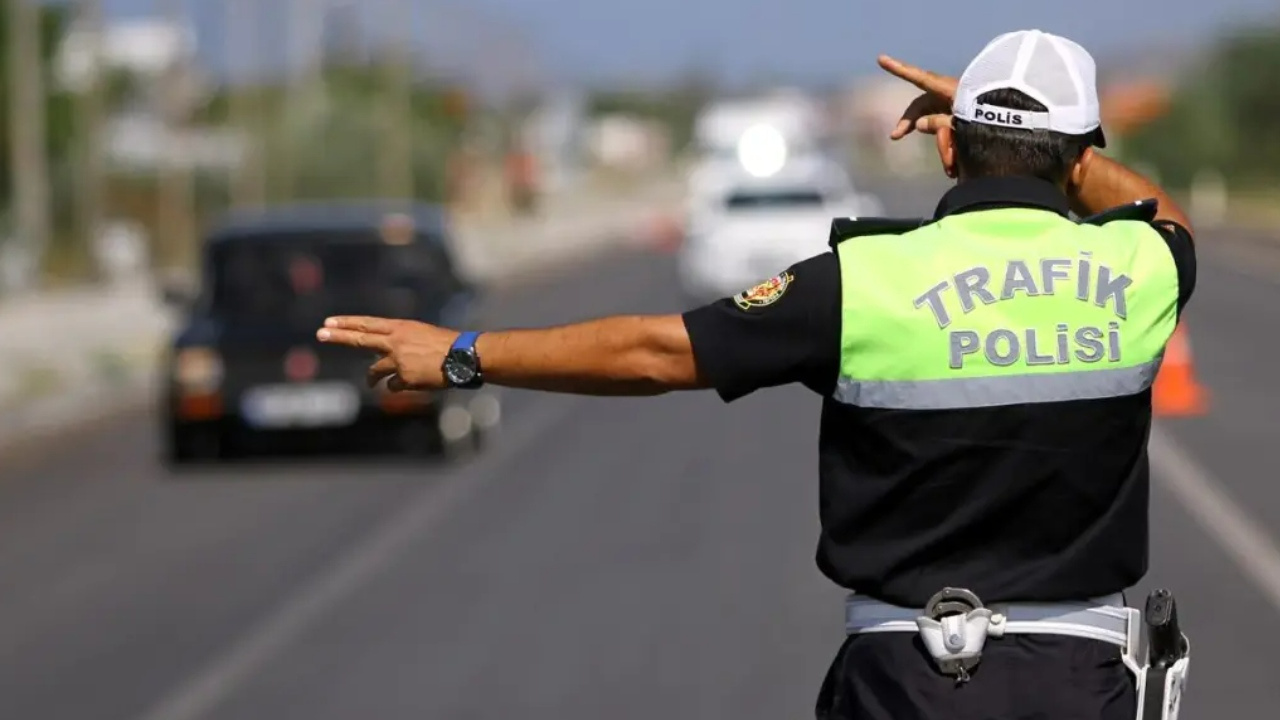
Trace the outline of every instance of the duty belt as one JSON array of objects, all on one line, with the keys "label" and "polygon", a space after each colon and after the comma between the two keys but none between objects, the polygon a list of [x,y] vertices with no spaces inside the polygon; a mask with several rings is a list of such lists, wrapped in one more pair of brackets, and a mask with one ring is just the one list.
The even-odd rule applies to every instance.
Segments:
[{"label": "duty belt", "polygon": [[878,632],[918,632],[935,625],[945,630],[947,645],[954,644],[956,634],[964,635],[969,624],[984,625],[980,632],[993,637],[1009,634],[1046,634],[1065,635],[1107,642],[1124,649],[1138,640],[1130,634],[1138,630],[1139,611],[1126,607],[1123,596],[1118,594],[1081,602],[991,604],[985,607],[970,591],[947,588],[933,597],[923,611],[895,606],[854,594],[847,597],[845,611],[846,634]]},{"label": "duty belt", "polygon": [[946,588],[934,595],[922,610],[895,606],[855,594],[848,595],[845,606],[846,633],[850,635],[869,633],[906,632],[917,633],[940,671],[962,683],[970,680],[970,672],[979,662],[987,638],[1015,634],[1044,634],[1069,636],[1109,643],[1118,647],[1125,665],[1135,674],[1139,697],[1138,720],[1176,720],[1189,660],[1189,645],[1177,625],[1176,607],[1167,591],[1155,591],[1148,600],[1147,621],[1151,643],[1143,632],[1142,612],[1127,606],[1121,594],[1077,602],[1035,603],[998,603],[987,606],[970,590]]}]

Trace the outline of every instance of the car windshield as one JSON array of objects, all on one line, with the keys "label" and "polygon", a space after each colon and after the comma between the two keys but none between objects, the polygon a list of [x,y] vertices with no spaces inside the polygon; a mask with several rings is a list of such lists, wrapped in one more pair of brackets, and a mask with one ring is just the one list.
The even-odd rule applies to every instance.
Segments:
[{"label": "car windshield", "polygon": [[764,190],[740,190],[729,194],[725,201],[725,207],[730,210],[779,209],[796,209],[821,207],[825,202],[824,196],[819,190],[808,188],[796,188],[792,189]]},{"label": "car windshield", "polygon": [[440,302],[448,280],[439,249],[423,244],[389,245],[381,241],[374,231],[334,233],[277,233],[239,236],[216,243],[210,248],[209,267],[212,282],[211,309],[216,315],[230,322],[257,325],[312,325],[332,314],[362,314],[401,317],[418,317],[434,303]]}]

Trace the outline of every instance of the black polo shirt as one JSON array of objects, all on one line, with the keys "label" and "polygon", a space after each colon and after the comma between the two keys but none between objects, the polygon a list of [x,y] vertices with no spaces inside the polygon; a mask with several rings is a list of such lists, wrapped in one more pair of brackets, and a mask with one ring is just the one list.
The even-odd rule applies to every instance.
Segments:
[{"label": "black polo shirt", "polygon": [[[955,410],[893,410],[860,408],[831,400],[840,366],[841,318],[840,268],[835,253],[827,252],[796,264],[768,284],[684,314],[698,367],[727,403],[762,388],[797,382],[824,396],[819,443],[821,532],[816,559],[821,571],[839,585],[894,604],[922,607],[943,586],[968,587],[987,602],[1070,600],[1105,595],[1132,587],[1146,572],[1148,551],[1148,464],[1146,446],[1152,419],[1150,391],[1127,397]],[[934,217],[1006,207],[1035,208],[1068,216],[1067,198],[1051,184],[1027,178],[993,178],[965,182],[949,191],[939,203]],[[1196,261],[1191,235],[1175,223],[1154,224],[1167,243],[1179,271],[1179,312],[1194,290]]]}]

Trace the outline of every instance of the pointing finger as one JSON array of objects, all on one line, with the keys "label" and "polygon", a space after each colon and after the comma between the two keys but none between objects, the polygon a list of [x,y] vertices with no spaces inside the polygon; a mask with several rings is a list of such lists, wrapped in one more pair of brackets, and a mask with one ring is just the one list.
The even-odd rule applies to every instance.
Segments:
[{"label": "pointing finger", "polygon": [[880,67],[891,74],[915,85],[922,90],[928,91],[932,88],[927,87],[928,73],[922,69],[887,55],[880,55],[877,60]]},{"label": "pointing finger", "polygon": [[950,84],[940,76],[935,73],[901,61],[887,55],[881,55],[878,59],[878,63],[882,69],[914,85],[923,91],[945,95],[951,91]]},{"label": "pointing finger", "polygon": [[326,319],[324,327],[328,328],[359,331],[364,333],[389,334],[394,329],[395,321],[382,318],[362,316],[337,316]]},{"label": "pointing finger", "polygon": [[391,339],[385,334],[375,334],[352,330],[328,328],[317,331],[317,337],[321,342],[357,348],[372,350],[384,353],[391,353]]}]

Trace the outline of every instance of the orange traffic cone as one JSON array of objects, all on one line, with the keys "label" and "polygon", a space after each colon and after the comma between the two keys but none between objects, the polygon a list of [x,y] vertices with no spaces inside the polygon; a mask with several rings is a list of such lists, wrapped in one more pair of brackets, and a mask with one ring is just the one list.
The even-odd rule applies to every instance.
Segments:
[{"label": "orange traffic cone", "polygon": [[1181,417],[1203,415],[1208,411],[1208,393],[1196,378],[1190,340],[1183,326],[1179,323],[1167,344],[1163,361],[1153,386],[1153,410],[1156,416]]}]

